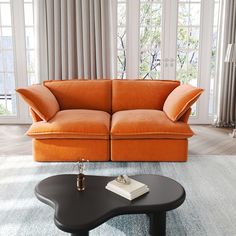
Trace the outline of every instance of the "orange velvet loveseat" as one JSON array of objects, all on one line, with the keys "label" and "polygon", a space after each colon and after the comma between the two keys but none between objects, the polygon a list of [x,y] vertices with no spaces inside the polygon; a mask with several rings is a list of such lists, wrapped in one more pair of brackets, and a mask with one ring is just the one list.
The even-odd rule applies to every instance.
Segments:
[{"label": "orange velvet loveseat", "polygon": [[191,106],[204,90],[187,85],[180,85],[179,81],[143,80],[73,80],[55,81],[46,81],[41,85],[33,85],[26,88],[20,88],[16,90],[30,106],[33,122],[27,133],[33,140],[33,153],[35,161],[77,161],[83,159],[95,161],[186,161],[188,150],[188,138],[194,134],[187,123],[191,110]]}]

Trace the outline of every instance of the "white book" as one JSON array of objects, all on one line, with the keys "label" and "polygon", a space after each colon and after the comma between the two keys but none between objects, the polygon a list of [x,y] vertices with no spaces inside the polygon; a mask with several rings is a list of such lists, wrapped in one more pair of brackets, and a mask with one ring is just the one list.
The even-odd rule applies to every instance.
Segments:
[{"label": "white book", "polygon": [[130,179],[130,183],[128,184],[126,184],[120,183],[115,180],[111,181],[107,184],[106,189],[107,189],[117,194],[130,200],[132,200],[144,194],[145,193],[149,192],[149,188],[144,184],[140,182],[133,179]]},{"label": "white book", "polygon": [[116,189],[111,188],[113,187],[106,186],[106,189],[113,192],[114,193],[119,195],[129,200],[132,200],[148,192],[149,192],[149,188],[146,187],[141,191],[137,193],[132,195],[123,193]]}]

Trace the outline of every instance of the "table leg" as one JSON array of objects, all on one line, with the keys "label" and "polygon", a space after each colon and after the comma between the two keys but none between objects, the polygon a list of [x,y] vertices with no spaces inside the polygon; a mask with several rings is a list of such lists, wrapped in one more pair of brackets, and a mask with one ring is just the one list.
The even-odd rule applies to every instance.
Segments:
[{"label": "table leg", "polygon": [[166,212],[157,212],[149,214],[150,220],[150,235],[153,236],[165,236],[166,234]]},{"label": "table leg", "polygon": [[75,233],[71,233],[71,236],[89,236],[89,231],[80,231],[82,232]]}]

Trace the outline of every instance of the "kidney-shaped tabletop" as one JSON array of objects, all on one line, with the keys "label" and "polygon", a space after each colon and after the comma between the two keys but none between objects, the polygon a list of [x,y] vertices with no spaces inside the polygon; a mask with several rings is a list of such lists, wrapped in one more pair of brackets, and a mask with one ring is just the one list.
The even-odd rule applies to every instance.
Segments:
[{"label": "kidney-shaped tabletop", "polygon": [[54,218],[56,226],[60,229],[67,232],[75,232],[81,230],[91,230],[114,216],[125,214],[165,212],[176,208],[184,202],[185,198],[185,190],[179,183],[167,177],[156,175],[142,175],[132,176],[132,178],[148,185],[150,192],[134,200],[130,201],[110,191],[105,189],[106,184],[110,181],[114,179],[114,177],[93,176],[85,176],[85,183],[86,187],[84,191],[78,191],[76,185],[78,175],[62,175],[52,176],[41,181],[35,188],[35,193],[38,199],[54,208],[55,212]]}]

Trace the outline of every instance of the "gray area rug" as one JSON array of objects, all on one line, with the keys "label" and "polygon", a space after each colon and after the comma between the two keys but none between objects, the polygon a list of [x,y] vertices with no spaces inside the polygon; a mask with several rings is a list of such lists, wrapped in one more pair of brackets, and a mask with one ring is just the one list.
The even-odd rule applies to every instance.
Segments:
[{"label": "gray area rug", "polygon": [[[187,235],[192,236],[231,236],[236,235],[236,156],[190,156],[188,163],[95,163],[88,163],[87,166],[86,174],[97,175],[108,175],[116,176],[124,172],[129,175],[142,174],[158,174],[170,177],[178,181],[184,186],[187,195],[186,200],[183,205],[176,209],[167,213],[167,236],[183,236]],[[58,174],[69,173],[77,173],[73,163],[39,163],[33,162],[31,156],[2,156],[0,159],[0,236],[56,236],[69,235],[56,228],[53,219],[54,210],[37,200],[34,195],[34,188],[37,182],[49,176]],[[144,215],[127,215],[114,218],[95,229],[91,231],[91,236],[144,236],[148,235],[149,219]]]}]

